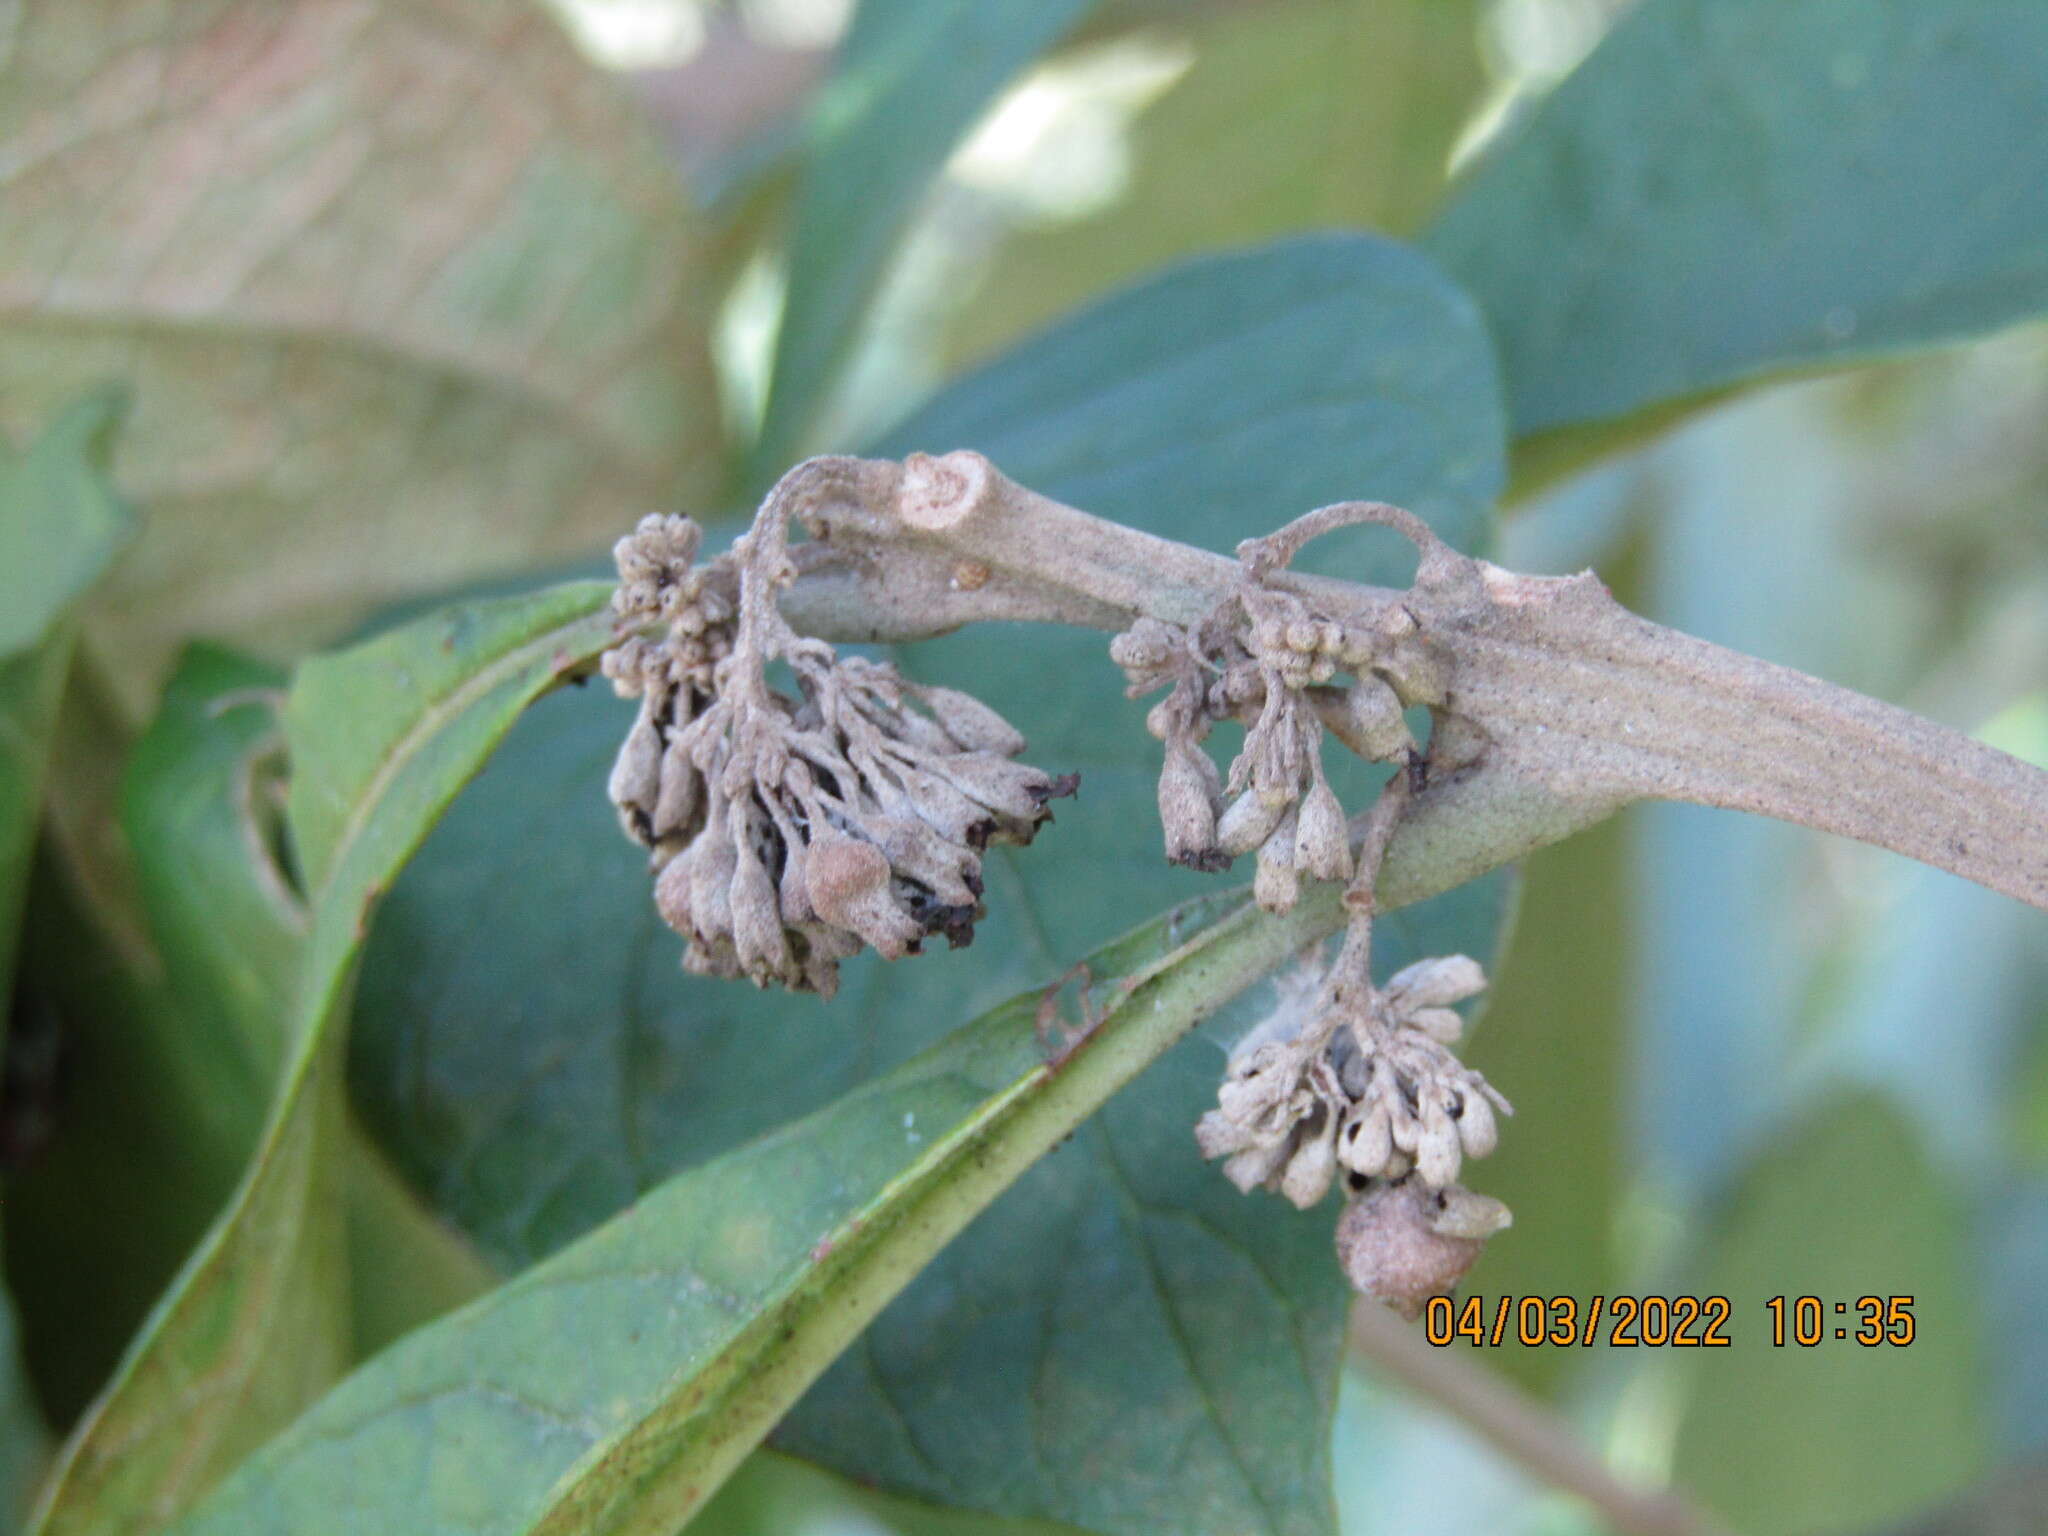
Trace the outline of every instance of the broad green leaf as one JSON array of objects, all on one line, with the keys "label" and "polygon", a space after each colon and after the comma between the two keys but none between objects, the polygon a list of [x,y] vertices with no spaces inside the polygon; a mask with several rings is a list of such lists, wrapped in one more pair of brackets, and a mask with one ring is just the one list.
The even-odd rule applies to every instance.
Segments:
[{"label": "broad green leaf", "polygon": [[148,677],[189,633],[287,635],[332,628],[391,596],[593,549],[601,535],[649,506],[708,495],[721,479],[698,230],[663,150],[610,80],[584,62],[542,9],[526,0],[200,0],[172,6],[127,0],[15,0],[0,53],[0,174],[9,230],[0,250],[0,428],[13,429],[110,375],[130,382],[137,405],[116,457],[117,480],[146,513],[144,534],[93,613],[95,650],[121,669],[131,707],[149,696]]},{"label": "broad green leaf", "polygon": [[[1671,1289],[1729,1297],[1731,1348],[1688,1352],[1689,1383],[1672,1476],[1744,1531],[1760,1535],[1867,1527],[1909,1514],[1969,1483],[1988,1462],[1981,1350],[1985,1344],[1958,1196],[1936,1177],[1912,1126],[1881,1096],[1854,1093],[1823,1101],[1761,1148],[1690,1275],[1675,1278]],[[1868,1347],[1853,1341],[1858,1297],[1911,1297],[1915,1333],[1911,1344]],[[1820,1298],[1823,1309],[1821,1342],[1801,1348],[1788,1310],[1785,1347],[1773,1347],[1766,1301],[1772,1296]]]},{"label": "broad green leaf", "polygon": [[286,1046],[284,1009],[290,998],[307,929],[306,905],[282,856],[285,744],[281,719],[287,680],[278,669],[209,645],[198,645],[183,655],[154,719],[129,756],[123,779],[120,810],[140,897],[167,983],[180,1012],[181,1050],[200,1059],[217,1097],[233,1101],[252,1141],[260,1126]]},{"label": "broad green leaf", "polygon": [[802,166],[789,251],[787,286],[764,417],[747,479],[762,489],[806,449],[810,432],[856,339],[859,324],[916,202],[966,131],[1009,80],[1060,38],[1089,7],[1091,0],[860,0],[832,74],[813,107],[812,136]]},{"label": "broad green leaf", "polygon": [[[1164,916],[1088,959],[1096,1026],[1083,1045],[1050,1056],[1036,991],[1027,992],[809,1118],[667,1183],[607,1225],[455,1316],[412,1336],[350,1379],[233,1477],[180,1530],[190,1536],[380,1528],[589,1536],[679,1529],[810,1380],[967,1221],[1186,1030],[1301,945],[1342,921],[1332,888],[1278,923],[1229,898]],[[1293,1529],[1324,1530],[1328,1490],[1313,1483],[1260,1490],[1248,1514],[1270,1499]],[[1264,1334],[1265,1374],[1284,1376],[1300,1343],[1287,1328]]]},{"label": "broad green leaf", "polygon": [[1097,295],[1105,287],[1189,254],[1314,229],[1355,226],[1402,235],[1419,226],[1443,194],[1450,151],[1483,86],[1474,0],[1290,0],[1205,14],[1180,4],[1199,24],[1167,35],[1192,47],[1193,65],[1130,125],[1128,184],[1110,204],[1075,221],[1025,229],[1008,238],[952,330],[951,346],[963,355],[979,355]]},{"label": "broad green leaf", "polygon": [[73,632],[63,615],[100,575],[129,528],[129,514],[105,480],[112,431],[124,407],[119,395],[103,390],[72,405],[48,425],[32,445],[17,455],[0,435],[0,997],[11,987],[17,933],[55,719],[72,652]]},{"label": "broad green leaf", "polygon": [[15,1531],[26,1514],[48,1454],[49,1436],[40,1406],[25,1371],[20,1346],[19,1319],[11,1299],[0,1297],[0,1529]]},{"label": "broad green leaf", "polygon": [[2048,309],[2048,121],[2041,115],[2039,82],[2048,64],[2048,11],[2028,0],[1807,0],[1644,0],[1474,173],[1427,239],[1429,250],[1481,300],[1500,343],[1516,435],[1523,438],[1660,409],[1778,372],[1840,364],[1978,334]]},{"label": "broad green leaf", "polygon": [[[852,966],[829,1005],[680,976],[677,943],[652,912],[641,855],[618,834],[601,786],[631,709],[592,691],[542,701],[409,867],[382,912],[365,963],[352,1076],[360,1104],[407,1174],[502,1265],[515,1269],[553,1252],[675,1173],[826,1103],[928,1043],[938,1030],[1027,986],[1043,987],[1141,913],[1213,890],[1214,882],[1164,864],[1154,806],[1157,753],[1097,636],[1003,625],[914,648],[901,659],[921,677],[974,688],[1026,731],[1031,761],[1083,774],[1080,793],[1031,849],[989,855],[989,913],[968,953]],[[1258,1508],[1253,1490],[1322,1485],[1344,1290],[1329,1260],[1329,1220],[1239,1196],[1193,1154],[1190,1128],[1221,1067],[1218,1045],[1195,1040],[1168,1056],[940,1257],[780,1430],[778,1442],[862,1479],[936,1500],[1123,1531],[1133,1511],[1186,1534],[1296,1529],[1315,1507]],[[1330,236],[1194,263],[1129,290],[953,387],[884,449],[979,447],[1025,483],[1118,519],[1219,549],[1346,494],[1403,499],[1468,548],[1482,539],[1502,470],[1501,421],[1485,339],[1469,306],[1414,255],[1372,239]],[[1496,879],[1388,921],[1389,954],[1493,950],[1506,894]],[[1368,539],[1332,542],[1325,561],[1366,579],[1400,579],[1400,558]],[[1301,1341],[1299,1352],[1239,1361],[1227,1342],[1246,1329]],[[1142,1437],[1121,1460],[1099,1454],[1106,1420]]]},{"label": "broad green leaf", "polygon": [[[13,1011],[15,959],[56,719],[72,656],[75,630],[69,609],[99,575],[128,529],[128,512],[106,483],[106,462],[111,434],[123,406],[119,396],[103,391],[78,402],[56,418],[26,450],[17,455],[0,435],[0,1037]],[[11,1530],[24,1509],[47,1451],[47,1433],[21,1358],[19,1327],[12,1298],[0,1292],[0,1528]]]},{"label": "broad green leaf", "polygon": [[40,643],[59,616],[99,578],[130,527],[130,513],[106,482],[115,428],[127,407],[120,392],[101,388],[61,410],[26,451],[15,453],[0,439],[0,659],[11,657]]},{"label": "broad green leaf", "polygon": [[[169,1520],[339,1373],[347,1355],[347,1297],[335,1295],[344,1242],[340,1154],[345,1122],[338,1065],[348,996],[371,908],[458,788],[479,766],[525,704],[602,647],[609,635],[602,585],[563,586],[523,598],[460,606],[301,668],[284,710],[293,763],[289,826],[308,900],[309,925],[285,1034],[290,1049],[265,1127],[240,1187],[132,1345],[109,1387],[75,1433],[45,1497],[40,1530],[153,1530]],[[264,1339],[290,1339],[291,1347],[264,1348]]]}]

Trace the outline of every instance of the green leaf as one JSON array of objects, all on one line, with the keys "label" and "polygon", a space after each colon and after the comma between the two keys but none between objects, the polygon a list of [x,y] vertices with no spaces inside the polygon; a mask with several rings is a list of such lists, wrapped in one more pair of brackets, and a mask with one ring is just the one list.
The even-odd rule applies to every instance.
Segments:
[{"label": "green leaf", "polygon": [[1831,366],[1979,334],[2048,309],[2048,132],[2040,112],[2039,78],[2048,61],[2048,10],[2022,0],[1964,0],[1932,6],[1913,0],[1644,0],[1473,175],[1427,239],[1428,249],[1480,299],[1498,335],[1518,438],[1660,409],[1786,370]]},{"label": "green leaf", "polygon": [[[667,1531],[681,1527],[797,1395],[901,1286],[980,1209],[1204,1015],[1342,918],[1332,887],[1276,922],[1234,898],[1166,915],[1089,958],[1089,1005],[1099,1021],[1083,1044],[1049,1057],[1037,991],[1018,996],[894,1071],[797,1124],[670,1182],[607,1225],[451,1319],[417,1334],[359,1373],[260,1454],[181,1528],[188,1536],[415,1526],[474,1533]],[[1314,1486],[1277,1491],[1306,1514],[1329,1496]],[[1292,1356],[1296,1341],[1284,1331],[1264,1342]],[[463,1449],[452,1463],[435,1452],[452,1441]],[[1289,1527],[1323,1529],[1312,1517]]]},{"label": "green leaf", "polygon": [[[989,913],[968,953],[853,964],[829,1005],[679,976],[677,942],[653,914],[641,855],[618,834],[600,788],[631,710],[603,697],[564,694],[535,708],[394,888],[366,955],[352,1080],[368,1121],[433,1201],[507,1268],[550,1254],[675,1173],[808,1111],[902,1061],[947,1023],[1049,982],[1141,913],[1212,891],[1214,882],[1164,864],[1154,804],[1158,757],[1097,636],[998,625],[915,648],[905,662],[921,677],[973,688],[1026,731],[1031,761],[1083,773],[1080,795],[1030,849],[988,855]],[[1193,1154],[1190,1128],[1221,1067],[1217,1045],[1196,1040],[1171,1053],[942,1255],[780,1430],[781,1443],[864,1479],[939,1500],[1123,1531],[1143,1517],[1186,1534],[1298,1529],[1327,1509],[1286,1491],[1322,1488],[1345,1289],[1330,1262],[1328,1221],[1239,1196]],[[1363,237],[1320,237],[1194,263],[1126,291],[956,385],[884,449],[980,447],[1026,484],[1142,527],[1225,550],[1311,506],[1354,494],[1403,499],[1468,548],[1483,540],[1503,465],[1501,419],[1488,348],[1472,307],[1411,252]],[[1388,920],[1389,954],[1494,949],[1506,892],[1497,878]],[[1333,539],[1325,560],[1362,579],[1401,579],[1394,549]],[[1297,1347],[1240,1360],[1230,1343],[1251,1328]],[[1100,1453],[1105,1422],[1141,1438],[1121,1460]]]},{"label": "green leaf", "polygon": [[813,110],[812,139],[801,170],[786,292],[764,418],[750,465],[749,483],[764,488],[803,450],[856,339],[859,324],[916,202],[960,139],[1005,84],[1055,41],[1088,9],[1092,0],[860,0],[829,81]]},{"label": "green leaf", "polygon": [[[1904,1516],[1969,1483],[1988,1462],[1981,1350],[1986,1343],[1970,1268],[1961,1201],[1936,1176],[1911,1124],[1880,1095],[1845,1094],[1815,1105],[1758,1153],[1719,1226],[1703,1244],[1696,1278],[1675,1281],[1671,1289],[1727,1296],[1733,1307],[1729,1349],[1693,1352],[1673,1476],[1745,1531],[1765,1536],[1822,1529],[1857,1529]],[[1857,1328],[1856,1300],[1867,1295],[1910,1298],[1916,1331],[1911,1344],[1867,1347],[1833,1332]],[[1792,1297],[1819,1297],[1823,1338],[1810,1348],[1795,1343]],[[1786,1296],[1786,1345],[1773,1348],[1767,1298]]]},{"label": "green leaf", "polygon": [[[114,427],[126,405],[117,392],[100,390],[60,414],[24,453],[16,454],[0,436],[0,1044],[10,1023],[23,904],[37,837],[52,740],[76,636],[69,609],[102,572],[131,526],[128,511],[107,483],[106,466]],[[22,1359],[19,1324],[12,1298],[0,1292],[0,1528],[12,1530],[27,1505],[47,1451],[47,1429]]]},{"label": "green leaf", "polygon": [[973,357],[1092,298],[1106,287],[1197,252],[1320,228],[1353,227],[1403,235],[1420,225],[1444,192],[1448,158],[1482,87],[1475,0],[1292,0],[1201,15],[1179,34],[1193,49],[1193,65],[1130,125],[1128,184],[1107,207],[1071,222],[1021,230],[1003,243],[948,340],[956,353]]},{"label": "green leaf", "polygon": [[100,389],[64,409],[25,453],[16,456],[0,441],[0,659],[38,644],[59,616],[98,579],[130,528],[130,513],[105,481],[115,428],[127,408],[119,391]]},{"label": "green leaf", "polygon": [[[610,635],[603,585],[577,583],[522,598],[459,606],[302,668],[285,705],[284,723],[293,761],[289,822],[308,893],[309,928],[291,1004],[283,1078],[243,1183],[129,1350],[108,1389],[76,1431],[47,1494],[39,1530],[153,1530],[167,1522],[337,1376],[346,1359],[348,1320],[340,1159],[344,1124],[339,1063],[348,995],[372,906],[464,781],[473,774],[527,702],[600,650]],[[263,1348],[265,1339],[291,1339],[290,1348]]]},{"label": "green leaf", "polygon": [[118,481],[147,514],[143,536],[92,615],[98,653],[119,660],[131,708],[153,693],[152,676],[187,635],[288,637],[333,629],[390,597],[592,550],[601,536],[648,506],[708,496],[721,480],[700,233],[662,148],[612,80],[585,63],[540,6],[455,0],[207,0],[174,6],[23,0],[10,6],[0,67],[0,163],[5,165],[8,237],[0,249],[0,426],[13,429],[108,376],[129,381],[137,403],[117,456]]},{"label": "green leaf", "polygon": [[153,722],[133,749],[123,776],[121,814],[140,901],[179,1017],[179,1052],[191,1058],[217,1098],[232,1102],[251,1141],[259,1128],[286,1046],[284,1009],[292,994],[308,923],[305,903],[283,858],[281,793],[285,783],[285,744],[281,721],[286,679],[277,669],[214,646],[198,645],[183,655]]},{"label": "green leaf", "polygon": [[21,906],[42,798],[51,735],[72,651],[72,631],[59,620],[102,572],[130,526],[128,512],[106,483],[105,470],[113,429],[125,405],[117,394],[102,390],[72,405],[54,420],[29,449],[17,456],[0,436],[0,998],[10,990]]}]

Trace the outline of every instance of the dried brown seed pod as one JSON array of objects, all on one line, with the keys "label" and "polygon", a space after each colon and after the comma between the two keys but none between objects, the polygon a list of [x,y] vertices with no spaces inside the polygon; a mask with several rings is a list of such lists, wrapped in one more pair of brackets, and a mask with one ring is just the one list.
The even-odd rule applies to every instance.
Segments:
[{"label": "dried brown seed pod", "polygon": [[1382,1301],[1408,1320],[1418,1318],[1430,1298],[1449,1293],[1482,1253],[1487,1235],[1512,1224],[1506,1205],[1460,1188],[1431,1189],[1413,1177],[1392,1182],[1376,1181],[1347,1203],[1336,1229],[1336,1249],[1341,1266],[1357,1291]]}]

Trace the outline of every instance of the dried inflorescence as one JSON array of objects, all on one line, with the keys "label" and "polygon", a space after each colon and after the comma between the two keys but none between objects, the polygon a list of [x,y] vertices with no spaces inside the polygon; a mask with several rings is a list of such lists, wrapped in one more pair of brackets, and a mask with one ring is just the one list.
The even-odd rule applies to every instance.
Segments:
[{"label": "dried inflorescence", "polygon": [[[1364,621],[1323,612],[1306,596],[1276,579],[1300,544],[1331,528],[1358,521],[1390,521],[1415,537],[1420,526],[1407,514],[1373,504],[1347,504],[1314,512],[1271,537],[1241,546],[1242,577],[1232,594],[1192,629],[1144,616],[1112,642],[1111,657],[1125,672],[1134,698],[1165,686],[1169,693],[1147,715],[1148,730],[1166,746],[1158,801],[1169,859],[1202,870],[1222,869],[1241,854],[1257,851],[1254,896],[1265,909],[1281,913],[1293,907],[1302,878],[1347,879],[1354,873],[1345,814],[1325,775],[1320,753],[1325,730],[1368,761],[1403,761],[1414,754],[1403,708],[1442,703],[1440,669],[1407,610],[1393,606]],[[1243,746],[1224,778],[1201,745],[1215,721],[1237,719],[1247,727]]]},{"label": "dried inflorescence", "polygon": [[[1480,966],[1465,955],[1419,961],[1376,989],[1366,973],[1363,923],[1332,968],[1306,967],[1282,980],[1278,1005],[1234,1050],[1214,1108],[1195,1130],[1203,1156],[1224,1159],[1224,1173],[1244,1192],[1263,1185],[1305,1209],[1321,1200],[1340,1177],[1353,1198],[1342,1228],[1347,1272],[1373,1276],[1371,1291],[1391,1299],[1414,1277],[1434,1277],[1458,1253],[1477,1255],[1476,1240],[1508,1222],[1506,1208],[1457,1184],[1463,1158],[1492,1152],[1497,1140],[1496,1113],[1512,1113],[1507,1100],[1451,1052],[1464,1027],[1454,1005],[1486,986]],[[1365,1236],[1404,1222],[1413,1229],[1401,1243],[1376,1255]],[[1430,1295],[1450,1283],[1431,1280]]]},{"label": "dried inflorescence", "polygon": [[[914,952],[933,935],[964,946],[981,911],[981,854],[991,842],[1028,843],[1048,816],[1047,801],[1073,791],[1076,781],[1012,761],[1024,739],[992,709],[958,690],[914,684],[887,665],[837,654],[829,644],[797,636],[780,617],[775,594],[789,579],[785,501],[772,494],[752,532],[716,561],[694,568],[700,534],[687,518],[649,517],[615,549],[621,579],[614,607],[628,634],[603,660],[620,694],[641,699],[640,714],[617,759],[609,788],[628,834],[651,848],[658,910],[688,942],[683,965],[692,971],[832,994],[839,962],[869,945],[889,959]],[[798,689],[794,697],[769,686],[765,668],[785,661]]]}]

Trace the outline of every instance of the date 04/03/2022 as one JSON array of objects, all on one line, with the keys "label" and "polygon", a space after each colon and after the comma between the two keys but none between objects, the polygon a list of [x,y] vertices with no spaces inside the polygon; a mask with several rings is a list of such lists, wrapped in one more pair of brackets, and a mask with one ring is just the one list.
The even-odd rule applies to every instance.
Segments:
[{"label": "date 04/03/2022", "polygon": [[[1726,1295],[1523,1296],[1474,1294],[1430,1299],[1423,1317],[1426,1341],[1441,1348],[1456,1344],[1591,1347],[1732,1347],[1734,1308]],[[1912,1295],[1865,1295],[1836,1302],[1812,1295],[1779,1295],[1763,1302],[1771,1346],[1811,1348],[1832,1341],[1872,1347],[1905,1347],[1917,1337]]]}]

